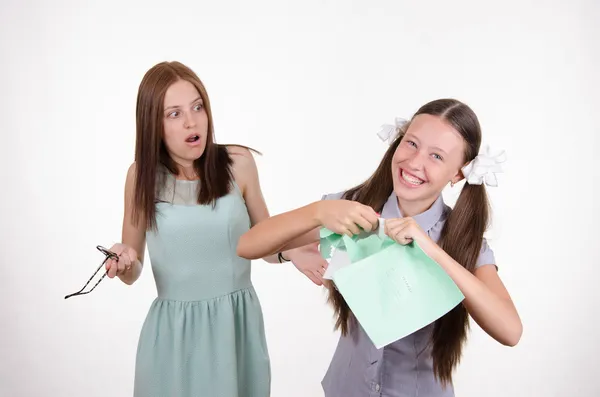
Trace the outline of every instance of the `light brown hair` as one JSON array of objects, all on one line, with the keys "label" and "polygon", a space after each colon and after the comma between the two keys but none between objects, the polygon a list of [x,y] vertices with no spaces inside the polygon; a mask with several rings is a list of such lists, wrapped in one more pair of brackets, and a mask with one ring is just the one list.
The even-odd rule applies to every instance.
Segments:
[{"label": "light brown hair", "polygon": [[[465,184],[454,207],[447,218],[438,243],[443,250],[470,272],[474,271],[481,247],[489,216],[489,208],[485,186]],[[435,322],[431,341],[433,345],[432,350],[434,374],[444,386],[452,382],[452,372],[459,362],[469,326],[469,316],[462,303]],[[471,108],[459,101],[452,99],[440,99],[425,104],[414,115],[427,114],[442,118],[456,129],[465,140],[464,163],[473,160],[478,153],[481,143],[481,128],[478,120]],[[363,183],[345,192],[342,198],[356,201],[372,207],[375,211],[380,212],[393,190],[393,183],[391,171],[392,158],[409,125],[408,123],[399,133],[397,137],[386,152],[380,164],[370,178]],[[345,336],[356,321],[344,299],[331,281],[327,281],[329,289],[328,301],[333,307],[336,320],[335,329],[340,329]]]},{"label": "light brown hair", "polygon": [[170,86],[179,80],[184,80],[192,83],[199,93],[208,119],[206,145],[202,156],[194,162],[194,168],[201,182],[201,187],[198,191],[198,204],[215,204],[217,199],[229,193],[233,180],[232,167],[233,161],[229,154],[225,145],[215,143],[211,107],[208,95],[204,85],[197,75],[188,67],[178,61],[158,63],[147,71],[139,85],[136,108],[136,142],[135,155],[136,169],[133,214],[133,221],[136,225],[140,219],[144,219],[149,230],[156,226],[156,189],[158,168],[162,165],[172,174],[178,175],[177,165],[168,153],[163,139],[164,135],[163,115],[165,94]]}]

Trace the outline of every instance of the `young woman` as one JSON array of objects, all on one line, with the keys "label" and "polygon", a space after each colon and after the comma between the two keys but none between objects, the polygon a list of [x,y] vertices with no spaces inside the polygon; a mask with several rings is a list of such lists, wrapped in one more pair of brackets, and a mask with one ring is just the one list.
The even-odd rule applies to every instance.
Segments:
[{"label": "young woman", "polygon": [[[463,345],[467,335],[469,314],[492,337],[504,345],[514,346],[518,343],[522,330],[520,319],[508,293],[498,275],[493,253],[483,237],[488,221],[488,205],[480,156],[481,130],[477,117],[468,106],[456,100],[444,99],[428,103],[419,109],[410,122],[401,128],[374,174],[365,182],[345,192],[326,196],[323,200],[265,220],[240,237],[237,251],[240,256],[251,259],[318,241],[320,228],[325,227],[339,234],[358,235],[360,228],[370,231],[377,227],[379,214],[385,219],[385,233],[401,245],[414,241],[447,272],[465,296],[464,302],[439,320],[404,338],[379,349],[375,348],[338,291],[329,284],[329,298],[337,318],[336,327],[341,329],[341,337],[328,371],[322,383],[326,397],[407,396],[453,396],[452,373],[460,359]],[[449,182],[453,185],[468,176],[453,210],[444,204],[441,192]]]},{"label": "young woman", "polygon": [[[261,191],[255,162],[249,150],[241,146],[226,146],[215,143],[209,98],[202,83],[192,70],[178,62],[156,64],[147,72],[140,84],[137,101],[137,128],[135,161],[128,170],[125,186],[125,207],[121,242],[110,249],[120,257],[106,264],[109,278],[117,277],[126,284],[133,284],[141,274],[146,240],[158,294],[151,306],[141,332],[136,358],[134,395],[141,397],[187,396],[266,397],[270,395],[270,361],[265,337],[261,307],[251,281],[250,261],[236,256],[237,239],[254,224],[269,216]],[[315,253],[287,252],[283,256],[301,263],[313,262],[316,267],[301,270],[322,275],[321,262],[315,260]],[[281,255],[262,257],[269,263],[281,262]]]}]

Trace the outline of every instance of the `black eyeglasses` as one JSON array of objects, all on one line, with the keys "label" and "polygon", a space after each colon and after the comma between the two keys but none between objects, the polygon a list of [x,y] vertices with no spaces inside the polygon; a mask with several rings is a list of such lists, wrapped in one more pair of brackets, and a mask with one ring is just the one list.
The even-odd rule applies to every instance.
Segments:
[{"label": "black eyeglasses", "polygon": [[114,259],[118,261],[118,255],[99,245],[96,248],[106,256],[101,264],[90,278],[82,288],[77,292],[67,295],[64,299],[79,295],[83,295],[88,294],[93,291],[96,287],[106,276],[108,272],[105,272],[98,282],[93,286],[91,290],[84,292],[82,292],[105,264],[109,259]]}]

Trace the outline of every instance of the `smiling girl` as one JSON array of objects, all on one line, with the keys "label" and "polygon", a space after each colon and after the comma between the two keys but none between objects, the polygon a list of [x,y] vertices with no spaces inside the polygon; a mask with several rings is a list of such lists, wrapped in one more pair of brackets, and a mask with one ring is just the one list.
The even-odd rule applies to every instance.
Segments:
[{"label": "smiling girl", "polygon": [[[463,293],[465,300],[442,318],[406,337],[379,349],[374,346],[335,287],[329,284],[329,300],[333,306],[341,336],[329,369],[322,383],[326,397],[406,396],[453,397],[452,374],[460,360],[468,329],[470,315],[484,331],[501,344],[515,346],[521,337],[522,327],[518,313],[498,274],[494,255],[483,236],[488,222],[488,204],[484,182],[492,179],[481,166],[484,154],[478,155],[481,143],[481,129],[477,117],[467,105],[452,99],[441,99],[423,105],[408,123],[398,130],[396,136],[373,175],[365,182],[342,193],[326,195],[323,200],[260,222],[240,238],[237,251],[240,256],[251,259],[319,241],[319,229],[325,227],[339,234],[358,234],[361,228],[370,232],[378,226],[379,212],[385,220],[385,233],[401,245],[414,241],[447,272]],[[448,184],[453,185],[468,177],[453,210],[443,202],[442,191]]]}]

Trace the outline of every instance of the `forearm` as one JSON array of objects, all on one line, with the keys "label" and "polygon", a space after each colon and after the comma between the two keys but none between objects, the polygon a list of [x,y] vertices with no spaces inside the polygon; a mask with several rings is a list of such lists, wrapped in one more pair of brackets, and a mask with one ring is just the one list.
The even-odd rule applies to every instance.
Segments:
[{"label": "forearm", "polygon": [[273,254],[273,255],[266,256],[262,258],[261,259],[268,263],[273,263],[271,264],[279,263],[278,257],[277,254]]},{"label": "forearm", "polygon": [[497,295],[481,280],[463,267],[438,246],[434,244],[426,250],[433,260],[437,262],[454,281],[465,297],[464,305],[471,316],[482,329],[500,343],[510,346],[516,345],[521,337],[522,325],[516,309],[510,300]]},{"label": "forearm", "polygon": [[276,256],[278,252],[289,250],[305,245],[318,240],[318,235],[313,231],[321,225],[316,216],[316,205],[319,203],[313,203],[295,210],[284,213],[265,219],[254,226],[239,239],[237,249],[237,255],[247,259],[252,259],[267,258],[274,255],[277,263]]},{"label": "forearm", "polygon": [[[294,257],[297,253],[301,253],[304,247],[297,247],[299,248],[295,248],[287,250],[282,251],[281,254],[284,260],[290,261],[294,261]],[[272,263],[276,264],[280,263],[280,261],[278,256],[279,252],[275,254],[271,255],[261,258],[265,261],[269,263]]]},{"label": "forearm", "polygon": [[128,285],[132,285],[136,281],[138,280],[141,274],[143,266],[142,262],[136,259],[135,263],[133,263],[130,269],[122,273],[118,274],[119,279],[124,283]]}]

